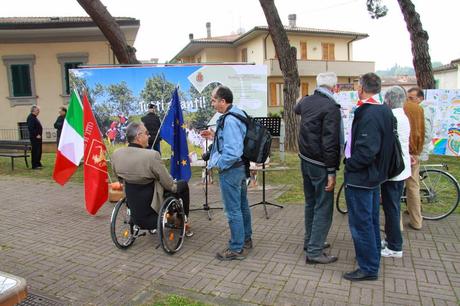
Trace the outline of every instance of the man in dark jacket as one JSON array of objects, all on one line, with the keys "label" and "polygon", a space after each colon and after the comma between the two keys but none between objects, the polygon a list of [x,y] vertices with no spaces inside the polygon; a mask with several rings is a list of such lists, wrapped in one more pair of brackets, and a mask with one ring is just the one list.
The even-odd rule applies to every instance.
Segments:
[{"label": "man in dark jacket", "polygon": [[345,150],[345,192],[348,209],[349,225],[354,244],[357,262],[359,267],[354,271],[345,273],[343,277],[349,281],[372,280],[377,280],[381,251],[381,245],[379,219],[380,185],[388,179],[389,162],[392,154],[393,142],[392,120],[393,116],[391,111],[387,106],[382,104],[380,93],[381,87],[381,80],[375,73],[367,73],[361,77],[358,91],[359,99],[358,103],[359,107],[355,111],[351,131],[348,138]]},{"label": "man in dark jacket", "polygon": [[336,261],[338,257],[326,255],[323,251],[324,247],[329,245],[326,240],[332,222],[334,190],[336,182],[336,171],[339,165],[340,153],[340,140],[343,139],[342,135],[340,106],[333,97],[333,91],[336,87],[337,77],[334,72],[320,73],[317,77],[317,87],[313,95],[304,97],[295,107],[295,113],[301,116],[301,122],[299,136],[299,146],[305,198],[305,226],[304,249],[306,253],[306,262],[312,264],[328,264]]},{"label": "man in dark jacket", "polygon": [[41,169],[42,167],[41,161],[42,149],[42,133],[43,129],[41,124],[37,117],[40,112],[40,108],[34,104],[31,108],[30,113],[27,118],[27,124],[29,133],[29,137],[31,142],[32,169]]},{"label": "man in dark jacket", "polygon": [[64,123],[67,110],[65,107],[61,106],[60,108],[59,106],[59,115],[56,120],[54,124],[54,128],[55,128],[57,133],[56,138],[56,143],[59,148],[59,143],[62,130]]},{"label": "man in dark jacket", "polygon": [[158,133],[159,130],[161,125],[161,122],[158,116],[155,112],[155,106],[152,102],[148,106],[148,113],[144,116],[141,119],[148,131],[150,135],[148,146],[150,150],[153,145],[153,149],[161,153],[160,144],[161,139]]}]

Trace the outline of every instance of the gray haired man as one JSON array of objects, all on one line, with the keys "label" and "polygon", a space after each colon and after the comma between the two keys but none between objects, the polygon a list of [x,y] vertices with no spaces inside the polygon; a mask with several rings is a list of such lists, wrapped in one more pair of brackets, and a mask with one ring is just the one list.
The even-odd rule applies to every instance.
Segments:
[{"label": "gray haired man", "polygon": [[305,199],[305,226],[304,249],[306,253],[306,264],[328,264],[336,261],[337,257],[328,255],[323,252],[324,248],[329,246],[326,240],[332,222],[334,189],[336,182],[336,174],[340,161],[340,144],[343,139],[342,134],[340,106],[332,96],[337,83],[337,75],[331,71],[317,75],[317,86],[313,95],[303,97],[294,109],[296,114],[301,115],[301,120],[299,136],[299,147]]}]

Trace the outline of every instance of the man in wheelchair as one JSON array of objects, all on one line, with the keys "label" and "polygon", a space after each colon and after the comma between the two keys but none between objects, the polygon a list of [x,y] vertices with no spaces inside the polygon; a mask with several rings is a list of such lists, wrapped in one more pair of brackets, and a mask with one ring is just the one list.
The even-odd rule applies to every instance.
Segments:
[{"label": "man in wheelchair", "polygon": [[[134,223],[143,229],[149,230],[153,230],[157,228],[158,213],[166,193],[171,193],[175,196],[182,199],[186,217],[188,218],[190,197],[189,194],[189,188],[187,182],[182,180],[174,181],[162,161],[159,152],[147,149],[150,135],[143,124],[133,122],[128,125],[126,132],[126,136],[128,141],[128,146],[119,149],[114,152],[111,159],[113,169],[117,176],[123,180],[125,185],[125,191],[132,218]],[[193,233],[190,228],[189,223],[186,223],[186,236],[191,237]]]}]

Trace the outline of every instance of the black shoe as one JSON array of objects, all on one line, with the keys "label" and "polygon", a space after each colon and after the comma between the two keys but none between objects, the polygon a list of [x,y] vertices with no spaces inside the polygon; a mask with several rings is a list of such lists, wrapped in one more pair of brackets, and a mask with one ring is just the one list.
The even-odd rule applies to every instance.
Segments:
[{"label": "black shoe", "polygon": [[309,264],[327,264],[332,263],[338,260],[339,259],[335,256],[326,255],[324,253],[317,257],[306,257],[306,263]]},{"label": "black shoe", "polygon": [[327,242],[324,242],[323,249],[326,249],[331,247],[331,244]]},{"label": "black shoe", "polygon": [[351,281],[366,281],[377,280],[379,276],[375,275],[370,275],[366,274],[359,269],[357,269],[354,271],[345,273],[344,275],[343,273],[343,278],[348,280]]},{"label": "black shoe", "polygon": [[238,260],[242,260],[246,258],[246,253],[247,251],[243,248],[240,252],[232,251],[228,248],[223,251],[216,254],[216,258],[222,261]]}]

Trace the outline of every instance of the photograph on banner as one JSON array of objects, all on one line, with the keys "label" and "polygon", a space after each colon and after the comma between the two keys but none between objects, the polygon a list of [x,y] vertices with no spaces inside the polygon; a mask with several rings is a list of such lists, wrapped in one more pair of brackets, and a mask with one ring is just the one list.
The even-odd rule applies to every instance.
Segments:
[{"label": "photograph on banner", "polygon": [[199,135],[199,131],[215,124],[218,117],[211,105],[211,91],[221,84],[227,86],[232,90],[234,97],[234,104],[243,109],[251,116],[267,117],[267,69],[265,65],[179,65],[175,66],[106,67],[102,66],[88,67],[69,70],[70,84],[81,94],[85,89],[105,141],[112,147],[117,144],[124,144],[126,140],[126,126],[133,121],[138,122],[147,112],[149,104],[154,104],[156,115],[163,119],[169,107],[174,89],[177,87],[187,133],[187,138],[189,145],[203,148],[204,141]]}]

